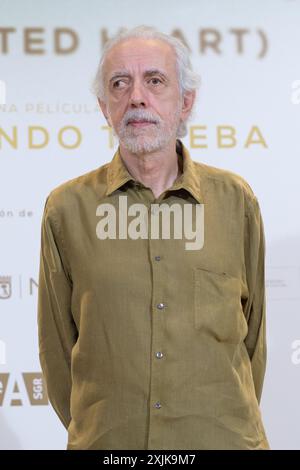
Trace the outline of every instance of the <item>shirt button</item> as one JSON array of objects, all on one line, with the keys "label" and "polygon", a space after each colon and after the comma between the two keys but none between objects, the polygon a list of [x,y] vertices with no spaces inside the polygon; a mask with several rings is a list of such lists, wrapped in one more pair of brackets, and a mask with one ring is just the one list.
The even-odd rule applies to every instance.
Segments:
[{"label": "shirt button", "polygon": [[157,303],[157,308],[163,310],[161,309],[165,308],[165,304],[163,303],[159,303],[158,305]]},{"label": "shirt button", "polygon": [[158,261],[162,260],[161,259],[161,256],[155,256],[155,260]]},{"label": "shirt button", "polygon": [[161,406],[160,402],[156,402],[154,406],[156,407],[154,408],[160,409],[161,407]]},{"label": "shirt button", "polygon": [[159,359],[163,357],[163,353],[159,351],[157,352],[156,353],[156,357],[159,358]]}]

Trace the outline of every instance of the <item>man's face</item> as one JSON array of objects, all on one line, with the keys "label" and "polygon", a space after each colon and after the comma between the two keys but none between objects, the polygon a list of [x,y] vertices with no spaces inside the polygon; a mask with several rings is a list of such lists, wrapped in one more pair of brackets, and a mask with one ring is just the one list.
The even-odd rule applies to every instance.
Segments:
[{"label": "man's face", "polygon": [[183,99],[180,93],[176,68],[176,60],[175,53],[170,45],[160,40],[133,38],[122,42],[113,47],[107,55],[104,66],[104,78],[106,101],[98,100],[102,110],[120,141],[120,145],[125,147],[133,153],[140,154],[162,149],[172,140],[176,140],[177,129],[181,119],[186,119],[194,99],[194,94],[190,93],[187,99]]}]

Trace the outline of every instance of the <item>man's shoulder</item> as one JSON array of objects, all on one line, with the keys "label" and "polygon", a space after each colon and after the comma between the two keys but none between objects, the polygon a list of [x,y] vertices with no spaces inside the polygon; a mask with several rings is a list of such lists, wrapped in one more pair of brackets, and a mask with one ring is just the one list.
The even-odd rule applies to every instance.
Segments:
[{"label": "man's shoulder", "polygon": [[224,188],[228,195],[242,195],[251,203],[258,202],[255,194],[249,183],[247,182],[245,178],[238,174],[234,172],[229,170],[216,167],[200,162],[194,161],[196,170],[198,173],[200,180],[203,184],[205,186],[205,190],[208,190],[214,187],[217,188]]},{"label": "man's shoulder", "polygon": [[69,208],[79,200],[84,198],[86,196],[96,194],[100,196],[104,195],[107,187],[107,170],[110,162],[107,162],[99,167],[78,176],[65,181],[52,189],[49,193],[46,200],[48,205],[55,208],[60,208],[65,207]]}]

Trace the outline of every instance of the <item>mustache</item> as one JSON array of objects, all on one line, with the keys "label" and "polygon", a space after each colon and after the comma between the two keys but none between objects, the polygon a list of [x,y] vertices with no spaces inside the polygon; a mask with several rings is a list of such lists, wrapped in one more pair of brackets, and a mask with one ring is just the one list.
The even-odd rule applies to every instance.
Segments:
[{"label": "mustache", "polygon": [[129,124],[132,121],[143,121],[150,122],[156,124],[158,124],[162,121],[159,117],[152,113],[148,111],[138,109],[136,110],[128,110],[124,116],[122,120],[125,125]]}]

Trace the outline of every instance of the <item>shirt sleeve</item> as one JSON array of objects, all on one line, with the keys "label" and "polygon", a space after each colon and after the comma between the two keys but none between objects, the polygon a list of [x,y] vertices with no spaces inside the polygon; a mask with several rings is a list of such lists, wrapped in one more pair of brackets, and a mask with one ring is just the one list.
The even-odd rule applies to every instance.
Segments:
[{"label": "shirt sleeve", "polygon": [[72,283],[69,271],[66,264],[66,258],[64,253],[61,235],[59,231],[59,224],[55,216],[55,210],[51,203],[48,195],[45,205],[42,221],[38,297],[38,325],[39,355],[41,367],[46,383],[49,400],[58,416],[67,430],[71,419],[70,410],[71,380],[71,353],[77,337],[77,330],[71,312],[71,305]]},{"label": "shirt sleeve", "polygon": [[251,204],[250,209],[246,217],[245,240],[245,261],[247,282],[249,293],[244,312],[248,323],[248,331],[245,343],[251,362],[252,374],[258,403],[260,403],[266,366],[267,355],[266,340],[266,308],[265,285],[265,239],[263,222],[258,202],[255,197]]}]

